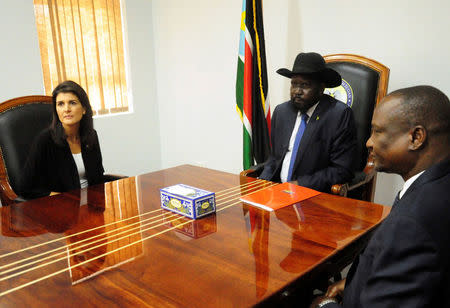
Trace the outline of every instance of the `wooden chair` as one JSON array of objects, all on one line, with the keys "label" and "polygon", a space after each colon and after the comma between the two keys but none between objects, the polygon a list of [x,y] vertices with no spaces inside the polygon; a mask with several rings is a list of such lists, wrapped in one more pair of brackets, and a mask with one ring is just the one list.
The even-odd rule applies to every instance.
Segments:
[{"label": "wooden chair", "polygon": [[[326,89],[325,93],[331,95],[347,104],[352,108],[355,118],[357,130],[357,159],[354,166],[355,173],[352,181],[348,183],[337,183],[332,186],[331,190],[333,194],[369,201],[373,201],[376,181],[376,173],[374,169],[373,161],[369,155],[365,145],[370,136],[372,115],[376,105],[386,95],[389,77],[389,68],[374,60],[361,56],[349,54],[332,54],[332,55],[323,56],[329,67],[337,71],[341,74],[343,80],[341,86],[331,89]],[[263,165],[259,165],[247,170],[242,171],[240,175],[255,177],[259,175],[263,168]]]}]

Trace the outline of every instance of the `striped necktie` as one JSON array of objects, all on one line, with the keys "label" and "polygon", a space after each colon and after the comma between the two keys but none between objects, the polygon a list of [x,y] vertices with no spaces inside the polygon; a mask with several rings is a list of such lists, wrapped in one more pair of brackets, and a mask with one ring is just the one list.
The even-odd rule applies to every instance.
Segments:
[{"label": "striped necktie", "polygon": [[293,148],[290,162],[289,167],[287,180],[290,181],[292,180],[293,167],[297,156],[299,145],[306,127],[308,116],[307,114],[302,114],[301,118],[301,122],[296,135]]}]

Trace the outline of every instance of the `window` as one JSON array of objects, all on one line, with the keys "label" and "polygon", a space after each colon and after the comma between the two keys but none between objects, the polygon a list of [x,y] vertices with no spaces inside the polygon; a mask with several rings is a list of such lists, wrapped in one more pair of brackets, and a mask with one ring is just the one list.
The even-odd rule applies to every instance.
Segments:
[{"label": "window", "polygon": [[121,5],[120,0],[34,0],[34,5],[43,72],[45,91],[49,96],[56,85],[65,80],[72,80],[79,83],[87,92],[95,115],[101,115],[129,111],[129,98],[127,84],[127,78],[125,62],[125,47],[122,26]]}]

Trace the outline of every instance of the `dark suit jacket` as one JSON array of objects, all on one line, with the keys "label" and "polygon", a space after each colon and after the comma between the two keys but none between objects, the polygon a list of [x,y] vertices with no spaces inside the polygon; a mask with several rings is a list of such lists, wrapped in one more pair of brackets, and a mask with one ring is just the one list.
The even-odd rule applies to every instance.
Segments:
[{"label": "dark suit jacket", "polygon": [[[33,144],[22,175],[20,195],[27,198],[34,198],[48,195],[51,191],[58,192],[63,192],[80,188],[80,182],[77,168],[68,143],[64,141],[64,145],[59,145],[54,142],[49,129],[45,129],[36,139]],[[95,131],[95,141],[93,145],[89,146],[83,143],[81,144],[83,161],[89,186],[91,185],[102,183],[104,170],[102,164],[102,158],[97,135]]]},{"label": "dark suit jacket", "polygon": [[[294,166],[292,178],[298,181],[299,185],[325,192],[329,192],[333,184],[344,183],[352,179],[353,174],[352,167],[356,151],[356,129],[352,110],[344,104],[327,95],[323,95],[308,123],[302,138]],[[280,173],[283,160],[288,149],[290,139],[295,123],[298,110],[288,101],[276,107],[273,114],[271,132],[272,151],[259,178],[274,181],[280,181]]]},{"label": "dark suit jacket", "polygon": [[[375,233],[365,249],[355,261],[349,272],[344,293],[344,307],[372,307],[450,307],[450,159],[433,166],[424,172],[410,187]],[[336,304],[329,304],[324,307],[340,307]]]}]

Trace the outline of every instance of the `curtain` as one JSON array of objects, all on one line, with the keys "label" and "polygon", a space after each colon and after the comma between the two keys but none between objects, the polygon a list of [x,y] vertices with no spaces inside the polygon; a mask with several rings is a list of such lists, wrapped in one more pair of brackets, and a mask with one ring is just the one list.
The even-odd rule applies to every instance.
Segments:
[{"label": "curtain", "polygon": [[67,80],[72,80],[80,84],[87,92],[95,115],[107,114],[128,111],[128,94],[125,61],[124,37],[122,31],[122,24],[120,0],[34,0],[34,4],[46,95],[51,95],[53,89],[61,82]]}]

